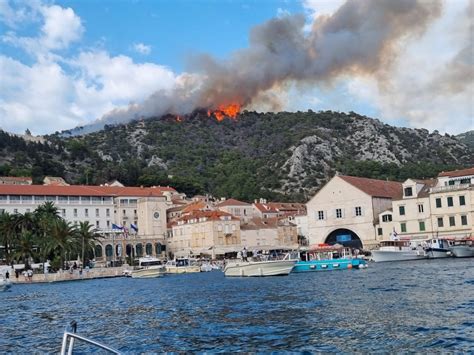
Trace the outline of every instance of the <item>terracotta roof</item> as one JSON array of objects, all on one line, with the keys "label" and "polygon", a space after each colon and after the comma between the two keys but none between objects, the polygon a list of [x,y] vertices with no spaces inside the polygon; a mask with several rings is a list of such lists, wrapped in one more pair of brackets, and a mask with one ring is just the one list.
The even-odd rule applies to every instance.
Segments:
[{"label": "terracotta roof", "polygon": [[458,170],[453,171],[443,172],[438,175],[440,177],[458,177],[474,175],[474,167],[472,167],[470,168]]},{"label": "terracotta roof", "polygon": [[152,188],[130,187],[93,186],[79,185],[62,186],[48,185],[0,185],[0,195],[28,195],[81,196],[128,196],[133,197],[162,196],[162,191],[169,191],[170,188],[164,188],[158,187]]},{"label": "terracotta roof", "polygon": [[178,219],[177,221],[188,221],[192,219],[207,218],[208,222],[210,220],[221,220],[221,218],[219,217],[227,216],[231,217],[232,220],[239,220],[239,218],[237,218],[228,213],[220,211],[193,211],[193,212]]},{"label": "terracotta roof", "polygon": [[217,204],[216,207],[237,206],[252,206],[248,203],[244,202],[234,199],[228,199],[224,201]]},{"label": "terracotta roof", "polygon": [[198,211],[204,209],[207,205],[205,202],[201,201],[195,201],[197,202],[193,202],[187,205],[182,209],[182,213],[191,213],[194,211]]},{"label": "terracotta roof", "polygon": [[271,207],[267,204],[259,203],[254,203],[254,205],[257,209],[263,213],[278,213],[278,212],[275,208]]},{"label": "terracotta roof", "polygon": [[268,218],[264,219],[260,218],[252,218],[251,220],[246,223],[242,224],[241,225],[241,229],[244,230],[248,230],[267,229],[272,229],[277,228],[278,224],[278,219],[276,218]]},{"label": "terracotta roof", "polygon": [[374,197],[393,198],[397,198],[402,196],[402,185],[400,182],[380,180],[365,178],[341,175],[337,176],[353,186],[369,195]]}]

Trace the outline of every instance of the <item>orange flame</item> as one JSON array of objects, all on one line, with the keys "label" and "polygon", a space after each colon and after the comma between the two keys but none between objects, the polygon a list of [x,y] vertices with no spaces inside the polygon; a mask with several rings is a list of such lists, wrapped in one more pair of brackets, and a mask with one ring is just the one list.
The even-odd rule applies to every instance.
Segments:
[{"label": "orange flame", "polygon": [[225,117],[233,118],[231,119],[236,119],[237,116],[240,112],[241,107],[240,105],[236,103],[231,103],[233,104],[225,105],[219,105],[217,109],[213,111],[210,110],[209,109],[207,113],[209,118],[212,114],[218,121],[222,121]]},{"label": "orange flame", "polygon": [[182,117],[178,115],[176,117],[176,121],[178,122],[182,122]]}]

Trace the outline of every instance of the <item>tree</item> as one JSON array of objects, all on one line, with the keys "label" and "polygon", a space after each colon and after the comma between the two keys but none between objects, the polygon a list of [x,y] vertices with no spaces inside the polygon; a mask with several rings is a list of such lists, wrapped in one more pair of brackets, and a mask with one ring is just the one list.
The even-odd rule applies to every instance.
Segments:
[{"label": "tree", "polygon": [[44,242],[45,253],[52,253],[60,257],[60,264],[63,268],[66,256],[72,252],[75,248],[74,243],[75,241],[73,237],[75,232],[74,229],[70,222],[68,222],[61,218],[53,221],[51,224],[48,238]]},{"label": "tree", "polygon": [[15,226],[15,220],[14,216],[6,212],[2,212],[0,215],[0,248],[3,247],[4,253],[4,257],[7,264],[9,264],[11,260],[11,253],[13,248],[16,235]]},{"label": "tree", "polygon": [[78,226],[75,229],[74,237],[76,241],[74,244],[77,246],[78,244],[82,247],[80,248],[81,254],[81,259],[83,267],[86,265],[85,260],[85,255],[89,255],[93,253],[95,246],[95,242],[99,240],[100,236],[96,231],[95,227],[87,221],[83,222],[80,222]]}]

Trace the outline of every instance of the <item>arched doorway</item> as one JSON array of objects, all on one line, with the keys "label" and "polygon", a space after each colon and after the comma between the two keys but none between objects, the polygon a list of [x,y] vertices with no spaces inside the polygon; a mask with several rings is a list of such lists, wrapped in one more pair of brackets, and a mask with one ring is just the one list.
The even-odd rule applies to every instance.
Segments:
[{"label": "arched doorway", "polygon": [[127,244],[126,247],[126,253],[127,257],[132,257],[134,256],[134,252],[133,247],[131,244]]},{"label": "arched doorway", "polygon": [[112,245],[108,244],[107,244],[105,248],[105,249],[107,260],[111,260],[113,256],[113,249]]},{"label": "arched doorway", "polygon": [[153,252],[153,248],[151,243],[147,243],[145,247],[146,253],[146,255],[151,256]]},{"label": "arched doorway", "polygon": [[136,253],[137,257],[142,257],[143,255],[143,245],[140,243],[138,243],[135,248],[136,248]]},{"label": "arched doorway", "polygon": [[335,244],[340,244],[346,247],[361,249],[363,248],[362,242],[356,233],[348,229],[336,229],[327,236],[325,243],[332,245]]},{"label": "arched doorway", "polygon": [[96,259],[97,258],[101,258],[103,255],[103,250],[101,245],[96,245],[94,251]]}]

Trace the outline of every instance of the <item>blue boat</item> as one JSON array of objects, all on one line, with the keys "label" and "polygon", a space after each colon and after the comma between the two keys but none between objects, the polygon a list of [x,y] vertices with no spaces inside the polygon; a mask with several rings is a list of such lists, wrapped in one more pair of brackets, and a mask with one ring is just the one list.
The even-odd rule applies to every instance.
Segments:
[{"label": "blue boat", "polygon": [[363,259],[355,257],[352,254],[351,249],[338,244],[333,245],[323,244],[319,244],[319,245],[311,247],[307,250],[300,251],[300,260],[296,263],[292,272],[326,271],[331,270],[358,269],[367,268],[367,262]]}]

